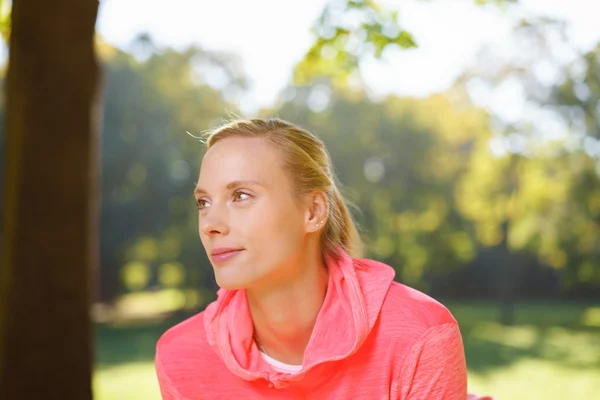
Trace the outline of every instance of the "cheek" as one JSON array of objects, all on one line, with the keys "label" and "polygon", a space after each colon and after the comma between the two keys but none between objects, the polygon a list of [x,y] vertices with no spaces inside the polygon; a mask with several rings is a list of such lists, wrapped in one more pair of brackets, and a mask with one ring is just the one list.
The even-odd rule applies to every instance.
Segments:
[{"label": "cheek", "polygon": [[253,211],[248,214],[247,223],[239,228],[244,230],[244,235],[247,240],[260,246],[257,250],[274,251],[284,247],[295,246],[302,236],[302,217],[298,211],[290,207],[277,207],[266,203],[265,206]]}]

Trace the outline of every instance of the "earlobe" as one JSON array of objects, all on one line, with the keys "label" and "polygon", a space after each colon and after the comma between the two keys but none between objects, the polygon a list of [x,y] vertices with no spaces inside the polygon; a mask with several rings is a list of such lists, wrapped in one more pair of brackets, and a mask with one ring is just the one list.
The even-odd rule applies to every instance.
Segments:
[{"label": "earlobe", "polygon": [[314,232],[315,232],[321,229],[325,224],[325,222],[320,214],[315,215],[315,214],[311,215],[311,216],[307,222],[308,222],[308,226],[307,227],[309,231]]},{"label": "earlobe", "polygon": [[310,230],[312,231],[310,232],[317,232],[323,228],[324,228],[326,220],[322,220],[318,222],[310,225],[312,225]]}]

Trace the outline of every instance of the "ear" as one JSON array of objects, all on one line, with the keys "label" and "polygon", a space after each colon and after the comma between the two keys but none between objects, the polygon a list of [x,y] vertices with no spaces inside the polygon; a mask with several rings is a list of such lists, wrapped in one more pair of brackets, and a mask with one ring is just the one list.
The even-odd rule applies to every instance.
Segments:
[{"label": "ear", "polygon": [[321,230],[325,225],[329,216],[330,204],[328,197],[323,191],[316,191],[307,196],[306,202],[305,225],[306,232],[315,232]]}]

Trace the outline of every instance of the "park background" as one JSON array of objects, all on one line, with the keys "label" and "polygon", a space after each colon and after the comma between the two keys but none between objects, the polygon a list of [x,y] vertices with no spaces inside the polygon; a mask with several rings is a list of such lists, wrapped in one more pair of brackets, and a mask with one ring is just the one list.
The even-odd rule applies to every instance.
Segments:
[{"label": "park background", "polygon": [[[600,30],[590,1],[473,1],[469,0],[393,1],[342,0],[293,2],[273,1],[104,0],[99,3],[95,42],[102,73],[98,253],[95,294],[90,314],[94,325],[93,397],[101,400],[160,399],[153,364],[155,342],[167,328],[201,310],[215,298],[216,284],[197,232],[197,212],[192,194],[204,148],[197,136],[233,117],[280,117],[303,126],[323,139],[330,152],[340,181],[362,231],[368,256],[395,267],[397,280],[425,292],[447,305],[461,324],[469,374],[469,390],[503,399],[593,399],[600,389]],[[5,23],[0,82],[4,92],[10,30]],[[4,100],[1,105],[0,157],[5,158]],[[3,2],[3,22],[10,18],[11,2]],[[46,201],[42,193],[36,201],[42,212]]]}]

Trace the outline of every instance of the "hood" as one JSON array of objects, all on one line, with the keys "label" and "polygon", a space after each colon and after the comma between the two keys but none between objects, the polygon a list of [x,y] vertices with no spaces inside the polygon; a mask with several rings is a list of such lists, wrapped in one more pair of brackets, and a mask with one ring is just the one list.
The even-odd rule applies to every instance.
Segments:
[{"label": "hood", "polygon": [[218,299],[206,308],[204,320],[208,342],[222,359],[230,371],[248,381],[264,378],[280,388],[300,379],[314,366],[325,362],[344,359],[355,353],[365,341],[376,321],[386,295],[395,275],[394,270],[385,264],[366,259],[353,259],[341,250],[338,257],[328,258],[329,278],[327,292],[304,355],[303,368],[299,373],[292,375],[272,371],[262,358],[253,340],[253,323],[244,290],[218,290]]}]

